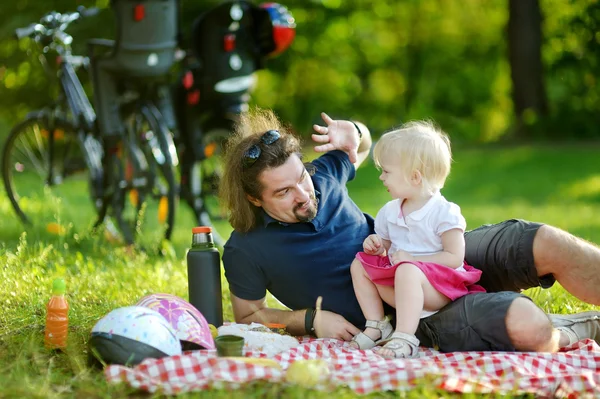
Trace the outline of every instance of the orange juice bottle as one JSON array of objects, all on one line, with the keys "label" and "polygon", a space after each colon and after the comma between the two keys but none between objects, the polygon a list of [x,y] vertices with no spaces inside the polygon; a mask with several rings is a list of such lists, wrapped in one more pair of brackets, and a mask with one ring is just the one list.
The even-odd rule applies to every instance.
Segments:
[{"label": "orange juice bottle", "polygon": [[69,305],[64,295],[66,286],[65,282],[62,278],[58,278],[53,281],[53,294],[47,305],[47,310],[45,332],[45,347],[51,349],[61,349],[66,347],[68,330],[68,315]]}]

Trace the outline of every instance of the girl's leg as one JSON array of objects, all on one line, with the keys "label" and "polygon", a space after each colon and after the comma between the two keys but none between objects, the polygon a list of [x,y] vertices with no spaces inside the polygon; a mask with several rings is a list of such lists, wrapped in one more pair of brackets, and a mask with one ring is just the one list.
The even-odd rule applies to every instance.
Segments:
[{"label": "girl's leg", "polygon": [[[431,311],[439,310],[451,301],[450,299],[437,291],[428,280],[423,272],[415,265],[409,263],[405,263],[398,266],[395,275],[394,298],[396,313],[396,332],[414,335],[417,329],[420,319],[421,313],[423,309]],[[396,354],[391,350],[384,347],[379,352],[384,358],[394,358]]]},{"label": "girl's leg", "polygon": [[396,326],[396,331],[411,334],[416,333],[422,310],[437,311],[450,302],[449,298],[438,292],[430,283],[423,272],[416,266],[410,263],[405,263],[398,266],[395,276],[395,290]]},{"label": "girl's leg", "polygon": [[[354,259],[350,269],[353,283],[354,291],[362,311],[367,320],[383,320],[385,316],[383,305],[377,286],[371,280],[358,259]],[[381,331],[374,328],[367,327],[363,332],[374,341],[381,338]],[[354,342],[352,345],[357,346]]]}]

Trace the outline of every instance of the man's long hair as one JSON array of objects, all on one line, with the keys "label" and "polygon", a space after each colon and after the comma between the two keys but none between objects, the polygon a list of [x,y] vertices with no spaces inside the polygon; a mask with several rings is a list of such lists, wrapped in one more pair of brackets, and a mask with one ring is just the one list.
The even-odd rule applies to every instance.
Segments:
[{"label": "man's long hair", "polygon": [[[275,168],[284,164],[293,153],[301,158],[301,148],[299,140],[288,127],[284,126],[272,111],[258,108],[253,108],[248,112],[241,115],[233,134],[228,140],[224,161],[224,172],[220,187],[220,197],[229,214],[229,221],[234,230],[244,233],[249,231],[255,227],[260,217],[261,209],[248,201],[247,194],[258,199],[262,198],[263,187],[259,180],[260,175],[265,169]],[[244,159],[246,153],[253,145],[258,145],[261,151],[259,156],[251,166],[245,166]],[[266,144],[261,141],[262,134],[270,130],[279,130],[280,138],[271,144]]]}]

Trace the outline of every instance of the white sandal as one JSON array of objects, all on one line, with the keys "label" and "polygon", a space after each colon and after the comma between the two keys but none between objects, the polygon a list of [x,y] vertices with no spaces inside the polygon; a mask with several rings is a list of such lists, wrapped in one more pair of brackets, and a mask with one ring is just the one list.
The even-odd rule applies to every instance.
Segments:
[{"label": "white sandal", "polygon": [[381,333],[381,338],[376,341],[373,340],[367,335],[363,332],[361,332],[352,338],[351,342],[355,342],[360,350],[372,349],[382,340],[389,338],[392,334],[394,330],[388,318],[386,316],[382,321],[371,320],[367,320],[364,326],[379,330]]},{"label": "white sandal", "polygon": [[384,348],[392,351],[394,357],[388,357],[382,356],[385,358],[413,358],[417,357],[419,344],[420,344],[419,340],[413,335],[400,332],[395,332],[387,339],[378,341],[377,346],[383,346],[380,350]]}]

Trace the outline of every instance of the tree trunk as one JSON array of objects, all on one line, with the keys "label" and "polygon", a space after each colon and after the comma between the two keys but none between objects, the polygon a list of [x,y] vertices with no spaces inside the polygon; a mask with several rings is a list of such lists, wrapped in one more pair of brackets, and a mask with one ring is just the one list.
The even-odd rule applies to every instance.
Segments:
[{"label": "tree trunk", "polygon": [[541,27],[542,16],[538,0],[509,0],[508,43],[512,82],[513,86],[512,94],[515,112],[517,119],[517,134],[525,134],[523,128],[535,122],[536,117],[547,113],[547,102],[545,89],[543,81],[543,69],[541,55],[542,34]]}]

